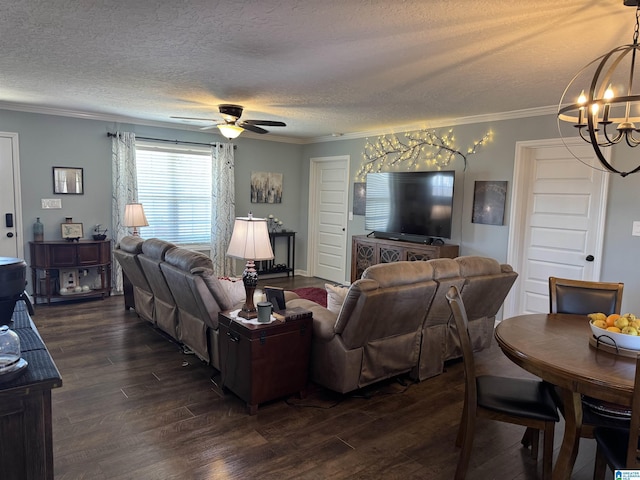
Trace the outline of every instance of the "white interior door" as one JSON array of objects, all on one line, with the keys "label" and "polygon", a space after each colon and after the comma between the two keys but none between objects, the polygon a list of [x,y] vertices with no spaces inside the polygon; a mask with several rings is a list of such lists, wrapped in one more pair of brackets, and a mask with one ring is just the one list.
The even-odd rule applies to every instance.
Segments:
[{"label": "white interior door", "polygon": [[0,132],[0,219],[0,256],[18,258],[24,258],[24,241],[20,238],[22,233],[22,219],[20,193],[19,161],[18,152],[18,134]]},{"label": "white interior door", "polygon": [[349,167],[350,157],[346,156],[334,157],[312,158],[310,166],[310,203],[309,230],[309,257],[307,262],[310,267],[310,275],[340,283],[346,282],[346,232],[348,201]]},{"label": "white interior door", "polygon": [[[529,142],[519,142],[516,146],[516,159],[513,184],[514,190],[510,224],[510,234],[507,260],[520,275],[505,304],[505,316],[527,313],[544,313],[549,311],[548,280],[549,276],[598,281],[600,277],[602,244],[608,184],[608,175],[600,170],[592,168],[578,161],[568,150],[561,139]],[[576,139],[572,150],[581,160],[599,166],[591,147],[580,139]]]}]

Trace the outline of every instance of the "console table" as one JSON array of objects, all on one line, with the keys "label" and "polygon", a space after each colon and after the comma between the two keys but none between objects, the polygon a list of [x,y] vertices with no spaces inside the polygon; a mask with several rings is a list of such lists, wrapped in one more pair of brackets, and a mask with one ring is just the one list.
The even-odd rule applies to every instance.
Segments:
[{"label": "console table", "polygon": [[415,261],[428,260],[436,258],[456,258],[459,254],[459,247],[455,245],[431,245],[371,237],[364,235],[352,236],[352,250],[351,283],[355,282],[369,266],[381,263],[390,263],[400,261]]},{"label": "console table", "polygon": [[[38,299],[45,299],[49,304],[52,298],[63,298],[67,300],[92,297],[99,297],[103,298],[110,295],[111,287],[111,240],[80,240],[79,242],[59,241],[30,242],[30,267],[32,271],[32,283],[34,303],[38,304]],[[70,270],[76,272],[76,277],[79,269],[91,269],[95,268],[100,278],[100,286],[84,292],[62,294],[59,289],[55,289],[51,278],[53,273],[57,273],[61,270]],[[43,272],[44,278],[39,278],[39,272]]]},{"label": "console table", "polygon": [[23,301],[18,301],[9,327],[19,336],[21,345],[21,355],[28,363],[26,370],[18,377],[8,381],[0,381],[0,463],[2,471],[0,477],[4,480],[54,480],[53,462],[51,389],[62,386],[62,380],[59,372],[29,315]]},{"label": "console table", "polygon": [[295,275],[295,238],[296,232],[270,232],[269,235],[271,246],[275,256],[276,254],[276,239],[281,238],[286,239],[286,260],[285,267],[277,267],[275,259],[273,260],[263,261],[259,262],[258,274],[286,273],[287,277]]},{"label": "console table", "polygon": [[306,394],[311,347],[312,325],[312,317],[285,321],[277,320],[269,324],[257,325],[243,323],[242,319],[232,318],[228,312],[220,312],[219,317],[219,341],[220,365],[222,386],[232,391],[247,403],[250,415],[257,414],[258,404],[296,393]]}]

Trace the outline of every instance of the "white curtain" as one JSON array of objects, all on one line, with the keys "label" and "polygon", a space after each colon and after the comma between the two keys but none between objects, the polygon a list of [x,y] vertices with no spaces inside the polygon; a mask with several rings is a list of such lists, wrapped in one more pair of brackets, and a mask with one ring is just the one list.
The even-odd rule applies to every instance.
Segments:
[{"label": "white curtain", "polygon": [[[137,201],[137,181],[135,147],[135,134],[127,132],[117,132],[112,139],[112,226],[113,230],[112,241],[116,244],[125,236],[129,235],[128,228],[123,225],[125,205]],[[123,289],[121,268],[117,261],[112,260],[112,283],[114,292],[121,293]]]},{"label": "white curtain", "polygon": [[235,216],[234,160],[234,152],[232,143],[212,145],[212,187],[211,198],[212,202],[211,215],[211,242],[210,253],[215,271],[218,276],[234,276],[234,260],[226,256],[226,252],[232,233]]}]

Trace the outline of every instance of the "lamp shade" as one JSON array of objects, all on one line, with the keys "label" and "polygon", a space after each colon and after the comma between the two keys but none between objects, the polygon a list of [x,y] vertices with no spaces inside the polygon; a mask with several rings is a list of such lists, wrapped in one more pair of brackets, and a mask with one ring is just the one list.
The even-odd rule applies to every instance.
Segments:
[{"label": "lamp shade", "polygon": [[272,260],[274,256],[271,246],[266,219],[249,217],[239,217],[235,219],[233,231],[227,253],[228,256],[241,259],[262,260]]},{"label": "lamp shade", "polygon": [[238,137],[244,130],[243,128],[236,125],[230,124],[219,124],[217,126],[221,134],[228,139],[234,139]]},{"label": "lamp shade", "polygon": [[124,222],[124,226],[129,227],[134,227],[149,226],[148,222],[144,212],[143,205],[139,203],[130,203],[125,206]]}]

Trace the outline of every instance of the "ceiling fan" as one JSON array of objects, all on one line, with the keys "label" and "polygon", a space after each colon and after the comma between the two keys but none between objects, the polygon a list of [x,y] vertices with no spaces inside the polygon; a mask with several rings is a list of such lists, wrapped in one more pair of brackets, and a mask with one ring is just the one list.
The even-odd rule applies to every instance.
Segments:
[{"label": "ceiling fan", "polygon": [[[274,126],[283,127],[287,125],[283,122],[279,121],[261,120],[239,120],[243,112],[243,107],[239,105],[227,104],[218,105],[219,111],[223,118],[223,121],[218,121],[212,126],[203,127],[202,130],[209,130],[217,127],[222,135],[230,140],[236,138],[245,130],[260,134],[270,133],[265,129],[259,126]],[[171,118],[190,120],[197,120],[216,121],[214,119],[172,116]]]}]

